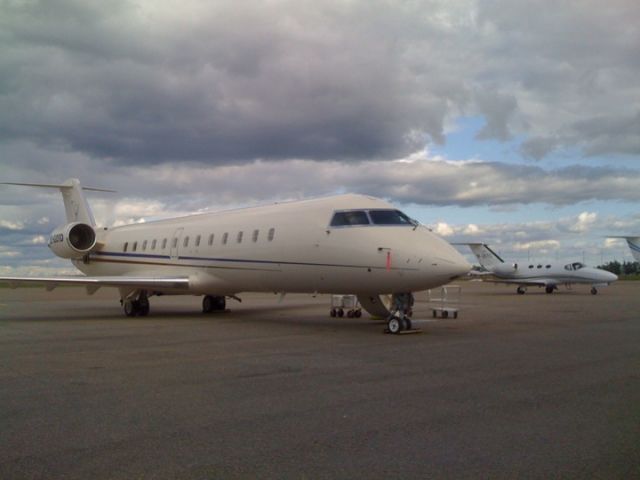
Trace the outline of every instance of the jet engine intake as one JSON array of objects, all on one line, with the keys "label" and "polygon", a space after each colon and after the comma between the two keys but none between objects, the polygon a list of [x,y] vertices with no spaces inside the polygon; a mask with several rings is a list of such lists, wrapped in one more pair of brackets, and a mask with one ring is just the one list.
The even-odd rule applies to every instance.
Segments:
[{"label": "jet engine intake", "polygon": [[75,222],[56,228],[52,233],[49,239],[48,246],[54,254],[62,258],[69,259],[80,258],[94,248],[96,244],[96,233],[93,227],[87,224],[79,222]]}]

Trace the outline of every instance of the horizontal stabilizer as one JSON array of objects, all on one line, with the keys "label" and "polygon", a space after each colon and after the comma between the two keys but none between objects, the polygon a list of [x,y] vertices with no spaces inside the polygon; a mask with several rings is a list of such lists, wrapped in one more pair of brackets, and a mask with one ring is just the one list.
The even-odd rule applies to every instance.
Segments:
[{"label": "horizontal stabilizer", "polygon": [[[0,182],[0,185],[30,186],[31,187],[54,188],[60,189],[61,188],[72,188],[73,184],[69,181],[67,181],[62,184],[44,184],[26,183],[4,182]],[[81,186],[80,189],[87,191],[92,191],[112,193],[117,193],[113,190]]]},{"label": "horizontal stabilizer", "polygon": [[4,185],[25,186],[41,188],[56,188],[61,192],[65,208],[67,223],[81,222],[95,227],[95,220],[90,208],[83,194],[83,191],[94,191],[115,193],[111,190],[89,187],[83,187],[78,179],[71,178],[60,184],[42,184],[30,183],[2,182],[0,185]]}]

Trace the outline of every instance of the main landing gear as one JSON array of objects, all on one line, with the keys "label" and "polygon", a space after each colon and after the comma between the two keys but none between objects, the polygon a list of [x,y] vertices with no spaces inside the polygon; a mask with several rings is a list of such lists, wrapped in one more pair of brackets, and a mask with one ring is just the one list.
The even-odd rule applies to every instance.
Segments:
[{"label": "main landing gear", "polygon": [[403,331],[412,329],[411,317],[413,313],[412,309],[414,302],[414,298],[412,293],[402,293],[398,294],[394,294],[391,312],[388,318],[387,327],[387,331],[393,334],[397,334]]},{"label": "main landing gear", "polygon": [[596,287],[592,287],[590,292],[591,292],[592,295],[596,295],[598,292],[598,291]]},{"label": "main landing gear", "polygon": [[545,292],[548,294],[552,294],[556,287],[552,285],[547,285],[545,288]]},{"label": "main landing gear", "polygon": [[226,307],[226,300],[224,296],[219,296],[205,295],[203,299],[202,305],[202,309],[203,313],[208,314],[208,313],[224,311]]},{"label": "main landing gear", "polygon": [[517,289],[517,293],[521,295],[526,293],[526,287],[522,286],[519,286]]},{"label": "main landing gear", "polygon": [[123,301],[123,307],[125,315],[129,317],[140,316],[148,316],[150,309],[150,305],[146,291],[142,291],[134,298],[128,298]]}]

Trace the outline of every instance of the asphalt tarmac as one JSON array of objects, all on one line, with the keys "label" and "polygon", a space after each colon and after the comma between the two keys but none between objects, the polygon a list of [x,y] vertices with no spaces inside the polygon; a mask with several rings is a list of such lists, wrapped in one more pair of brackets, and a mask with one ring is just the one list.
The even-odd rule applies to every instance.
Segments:
[{"label": "asphalt tarmac", "polygon": [[460,318],[433,321],[423,293],[417,298],[416,315],[422,334],[384,335],[382,323],[367,318],[329,318],[329,297],[290,295],[279,305],[277,295],[243,295],[243,304],[230,303],[231,313],[203,316],[198,296],[152,298],[149,318],[123,318],[115,290],[103,289],[90,298],[81,288],[0,290],[0,479],[34,479],[386,478],[640,478],[640,282],[619,282],[592,297],[585,286],[548,295],[537,288],[518,296],[512,287],[471,282],[463,283]]}]

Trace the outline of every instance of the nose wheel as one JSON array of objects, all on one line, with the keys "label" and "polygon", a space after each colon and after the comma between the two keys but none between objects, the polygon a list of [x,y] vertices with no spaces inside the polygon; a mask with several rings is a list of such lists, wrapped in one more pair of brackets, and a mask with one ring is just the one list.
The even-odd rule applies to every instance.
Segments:
[{"label": "nose wheel", "polygon": [[393,294],[393,305],[392,310],[387,322],[387,332],[393,334],[397,334],[403,331],[412,330],[412,323],[410,317],[413,313],[412,309],[414,302],[414,296],[410,293]]}]

